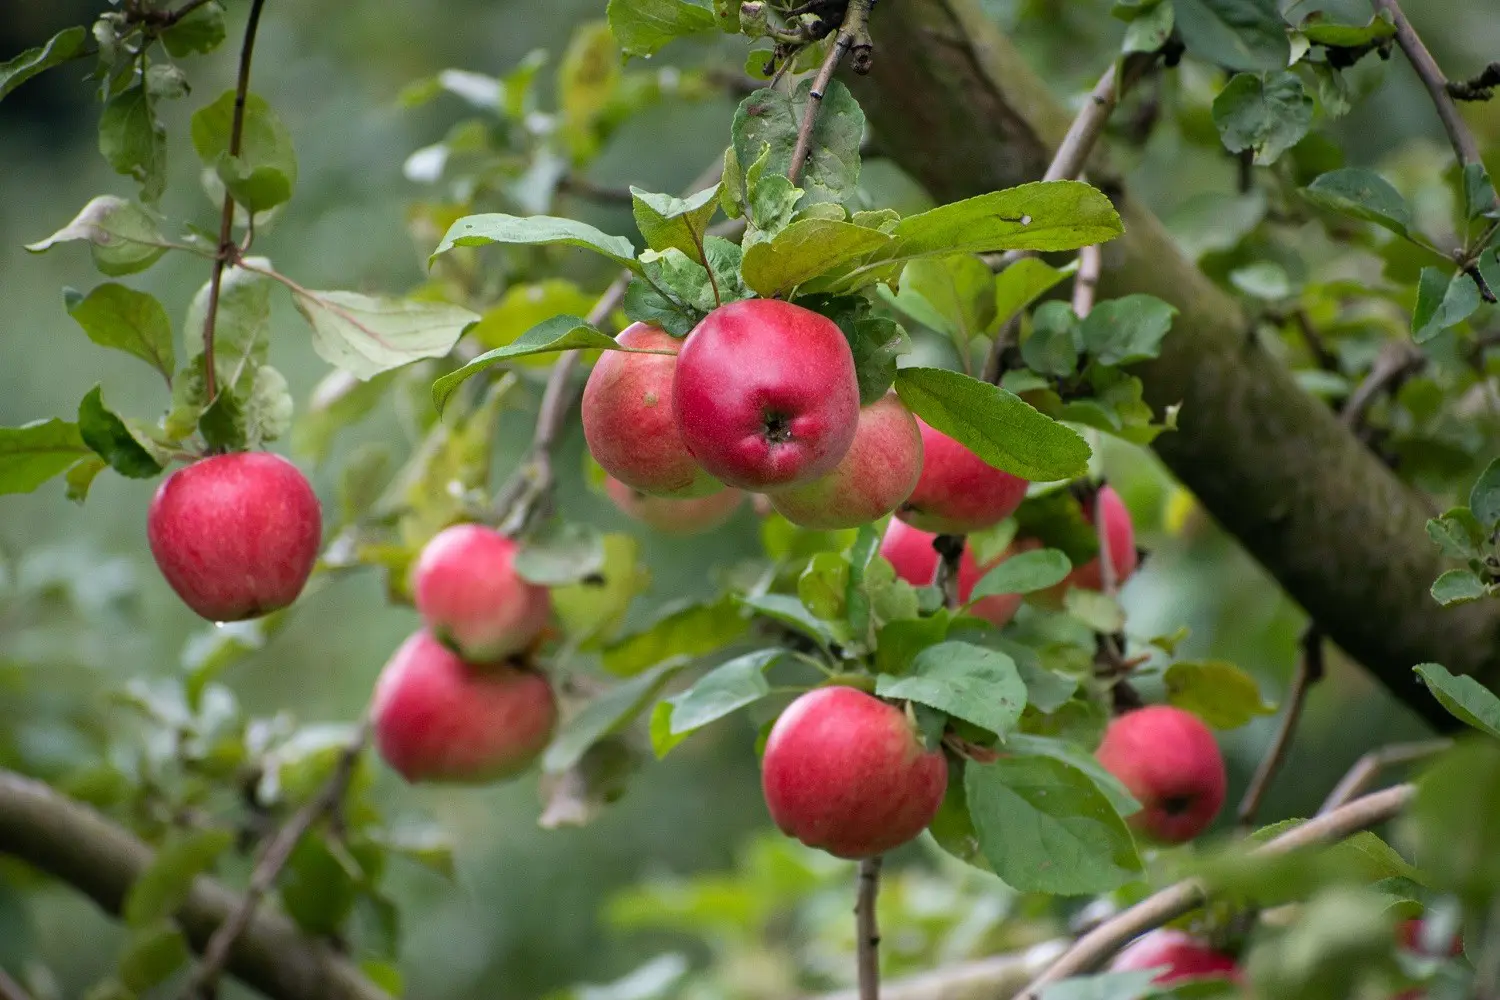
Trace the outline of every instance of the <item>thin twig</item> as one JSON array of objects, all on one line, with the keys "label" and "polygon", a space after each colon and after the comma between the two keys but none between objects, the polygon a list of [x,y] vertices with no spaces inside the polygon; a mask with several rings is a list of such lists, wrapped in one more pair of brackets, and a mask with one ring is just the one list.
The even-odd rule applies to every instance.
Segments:
[{"label": "thin twig", "polygon": [[1386,390],[1394,391],[1406,378],[1425,366],[1425,358],[1405,341],[1390,341],[1380,353],[1370,372],[1349,396],[1339,412],[1340,419],[1350,430],[1357,430],[1364,425],[1371,405]]},{"label": "thin twig", "polygon": [[1500,87],[1500,61],[1489,63],[1479,74],[1466,80],[1449,81],[1446,88],[1448,94],[1458,101],[1473,102],[1482,102],[1490,100],[1494,95],[1495,90]]},{"label": "thin twig", "polygon": [[1293,312],[1291,319],[1298,330],[1307,349],[1320,369],[1335,373],[1339,371],[1338,359],[1329,351],[1305,310],[1298,309]]},{"label": "thin twig", "polygon": [[787,173],[787,178],[795,184],[808,156],[813,132],[821,102],[837,66],[853,43],[853,34],[841,28],[830,47],[829,51],[813,81]]},{"label": "thin twig", "polygon": [[[218,249],[214,262],[202,334],[204,394],[206,402],[212,403],[217,394],[214,349],[215,330],[224,270],[237,254],[238,248],[233,238],[235,200],[226,187],[220,221]],[[256,35],[265,0],[252,0],[241,49],[228,151],[232,158],[240,155],[251,66]]]},{"label": "thin twig", "polygon": [[201,962],[182,993],[184,1000],[212,996],[219,978],[237,941],[249,925],[260,903],[273,887],[300,841],[318,821],[337,812],[340,808],[371,735],[371,722],[367,716],[355,738],[341,753],[333,771],[316,796],[295,813],[265,847],[255,867],[240,906],[219,927],[204,950]]},{"label": "thin twig", "polygon": [[1044,181],[1069,180],[1078,177],[1082,172],[1117,105],[1121,93],[1117,85],[1116,65],[1112,62],[1100,78],[1066,134],[1044,176]]},{"label": "thin twig", "polygon": [[[1128,942],[1145,932],[1160,926],[1201,906],[1207,899],[1203,886],[1195,880],[1187,880],[1162,890],[1105,922],[1082,937],[1019,995],[1021,1000],[1039,1000],[1043,986],[1093,970],[1104,963]],[[1257,856],[1280,855],[1301,848],[1342,839],[1391,818],[1402,810],[1415,795],[1415,787],[1409,784],[1396,786],[1353,801],[1337,809],[1303,823],[1251,852]]]},{"label": "thin twig", "polygon": [[12,977],[2,968],[0,968],[0,1000],[32,1000],[30,994]]},{"label": "thin twig", "polygon": [[857,975],[859,1000],[879,1000],[879,946],[880,942],[876,906],[883,859],[878,855],[859,862],[856,910],[857,956]]},{"label": "thin twig", "polygon": [[1314,625],[1310,625],[1303,634],[1300,644],[1301,650],[1279,729],[1262,760],[1240,804],[1237,814],[1237,822],[1243,828],[1251,827],[1266,792],[1288,753],[1311,686],[1321,679],[1325,671],[1322,632]]},{"label": "thin twig", "polygon": [[1461,165],[1465,166],[1482,162],[1479,145],[1474,135],[1463,119],[1449,91],[1447,78],[1409,21],[1397,0],[1371,0],[1375,9],[1389,14],[1395,29],[1397,42],[1426,88]]},{"label": "thin twig", "polygon": [[1092,310],[1095,301],[1098,283],[1101,277],[1103,258],[1101,247],[1096,244],[1083,247],[1079,251],[1079,268],[1075,277],[1072,300],[1074,312],[1080,319],[1086,317]]},{"label": "thin twig", "polygon": [[1447,738],[1389,745],[1364,754],[1350,769],[1330,793],[1319,809],[1319,815],[1326,814],[1342,806],[1362,793],[1375,778],[1387,768],[1416,761],[1440,753],[1453,745]]}]

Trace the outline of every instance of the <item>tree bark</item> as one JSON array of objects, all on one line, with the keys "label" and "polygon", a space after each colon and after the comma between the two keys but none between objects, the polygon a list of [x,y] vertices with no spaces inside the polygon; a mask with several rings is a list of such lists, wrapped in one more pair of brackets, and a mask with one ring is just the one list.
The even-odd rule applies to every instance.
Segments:
[{"label": "tree bark", "polygon": [[[120,913],[130,887],[154,859],[149,846],[97,813],[62,796],[43,784],[0,770],[0,853],[12,856],[77,888],[112,916]],[[323,944],[304,936],[284,915],[258,911],[232,952],[227,969],[243,982],[275,1000],[391,1000],[387,994],[364,977],[352,964]],[[240,897],[218,882],[200,876],[176,918],[193,948],[200,953],[219,925],[238,907]]]},{"label": "tree bark", "polygon": [[[1432,660],[1494,688],[1500,680],[1500,601],[1484,601],[1449,609],[1436,605],[1427,588],[1448,565],[1425,535],[1425,506],[1320,402],[1300,389],[1286,366],[1259,346],[1238,304],[1179,253],[1156,217],[1124,192],[1117,199],[1127,232],[1107,247],[1100,297],[1148,292],[1181,310],[1159,360],[1136,367],[1153,408],[1183,403],[1178,430],[1160,436],[1154,448],[1169,468],[1332,638],[1397,696],[1441,728],[1455,723],[1417,681],[1411,667]],[[967,197],[1040,178],[1072,119],[974,0],[903,0],[882,6],[873,24],[878,50],[870,77],[852,83],[886,152],[942,201]],[[1109,175],[1098,152],[1090,176]]]}]

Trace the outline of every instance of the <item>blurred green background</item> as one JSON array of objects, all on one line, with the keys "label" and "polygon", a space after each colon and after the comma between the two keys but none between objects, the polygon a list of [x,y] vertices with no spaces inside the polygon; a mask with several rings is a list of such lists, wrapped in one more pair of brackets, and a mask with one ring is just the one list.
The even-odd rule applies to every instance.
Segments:
[{"label": "blurred green background", "polygon": [[[597,915],[610,891],[649,876],[724,868],[749,832],[766,824],[747,724],[720,725],[638,775],[627,797],[589,828],[549,832],[538,829],[535,780],[484,791],[412,791],[382,772],[380,783],[393,811],[435,816],[458,841],[458,884],[402,866],[390,886],[404,910],[407,995],[424,998],[537,997],[575,982],[614,979],[660,949],[660,939],[608,934]],[[256,246],[307,287],[403,290],[422,281],[425,247],[414,247],[404,227],[404,203],[420,193],[400,173],[407,153],[438,138],[463,111],[450,98],[410,112],[394,100],[404,83],[453,65],[499,76],[537,47],[558,56],[577,22],[603,16],[603,0],[404,0],[270,0],[257,55],[254,88],[278,109],[296,140],[302,173],[287,215]],[[23,87],[0,106],[0,423],[70,415],[77,399],[98,381],[121,413],[152,417],[161,392],[145,368],[117,365],[86,341],[63,309],[62,288],[98,281],[77,247],[34,258],[21,248],[62,226],[95,193],[132,193],[97,155],[92,87],[69,65]],[[124,608],[44,662],[82,661],[88,669],[30,679],[70,712],[107,714],[103,692],[129,678],[176,671],[185,638],[201,628],[153,571],[144,541],[144,515],[153,485],[106,476],[83,508],[63,501],[60,483],[0,504],[0,541],[22,572],[72,574]],[[1148,455],[1116,445],[1106,449],[1106,469],[1127,494],[1153,556],[1125,592],[1134,634],[1150,636],[1189,626],[1185,655],[1230,659],[1255,673],[1269,700],[1279,700],[1294,663],[1302,616],[1245,556],[1196,512],[1183,525],[1169,518],[1169,483]],[[385,604],[380,582],[370,573],[310,596],[286,630],[224,678],[253,712],[289,708],[304,720],[356,718],[386,657],[415,624],[415,614]],[[1356,670],[1335,658],[1330,678],[1313,693],[1301,736],[1262,816],[1306,814],[1353,759],[1369,746],[1421,732],[1418,722]],[[664,103],[626,124],[590,171],[596,181],[676,191],[719,153],[728,137],[731,99]],[[62,996],[74,996],[110,968],[111,924],[65,890],[51,888],[25,900],[0,894],[0,965],[39,959],[57,972]],[[1098,72],[1120,29],[1102,0],[990,0],[990,12],[1013,29],[1059,92],[1072,95]],[[1352,162],[1378,162],[1394,149],[1442,148],[1430,105],[1398,58],[1377,97],[1337,125],[1336,138]],[[639,610],[703,584],[713,567],[754,550],[755,519],[746,511],[710,542],[643,537],[655,583]],[[169,109],[174,178],[164,210],[210,229],[218,212],[198,190],[185,127],[187,114],[229,85],[232,45],[213,58],[186,61],[195,93]],[[1169,217],[1196,192],[1228,189],[1235,173],[1232,161],[1162,141],[1149,146],[1131,171],[1137,187]],[[1412,3],[1410,12],[1443,64],[1475,71],[1500,50],[1493,0]],[[80,0],[3,0],[0,61],[106,8]],[[280,300],[272,358],[301,400],[328,369],[312,352],[302,321]],[[87,749],[50,743],[38,719],[0,713],[10,754],[31,770],[43,770]],[[634,530],[579,481],[581,435],[573,425],[560,460],[566,511],[616,530]],[[208,268],[188,255],[172,255],[138,281],[180,318]],[[1267,718],[1225,736],[1236,788],[1241,788],[1276,720]],[[729,46],[669,49],[661,59],[740,66],[744,54]],[[530,434],[525,415],[511,413],[498,446],[512,457]],[[590,219],[617,232],[627,232],[628,213],[593,210]],[[27,637],[12,629],[0,635],[9,656]],[[1482,126],[1500,135],[1496,108]],[[229,3],[235,32],[244,4]]]}]

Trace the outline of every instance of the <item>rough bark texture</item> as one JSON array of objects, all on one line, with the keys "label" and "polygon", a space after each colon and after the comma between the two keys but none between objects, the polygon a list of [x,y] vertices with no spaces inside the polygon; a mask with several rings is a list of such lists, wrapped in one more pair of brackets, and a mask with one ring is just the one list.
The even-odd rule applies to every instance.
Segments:
[{"label": "rough bark texture", "polygon": [[[1127,234],[1107,247],[1101,298],[1137,292],[1159,295],[1181,311],[1160,359],[1138,368],[1153,408],[1181,402],[1180,430],[1160,437],[1155,449],[1173,472],[1344,650],[1371,670],[1390,690],[1440,727],[1454,722],[1414,679],[1412,665],[1433,660],[1495,688],[1500,680],[1500,602],[1486,601],[1451,609],[1440,608],[1427,593],[1431,581],[1447,567],[1425,535],[1426,512],[1418,499],[1342,426],[1327,407],[1298,388],[1286,366],[1257,346],[1239,306],[1178,252],[1159,221],[1127,194],[1118,199]],[[853,85],[887,152],[943,201],[967,197],[1041,177],[1071,118],[973,0],[902,0],[882,6],[873,22],[877,48],[874,73]]]},{"label": "rough bark texture", "polygon": [[[64,798],[46,785],[0,770],[0,853],[15,857],[76,887],[109,914],[119,915],[130,887],[153,860],[151,848],[90,809]],[[254,918],[232,952],[227,971],[274,1000],[390,1000],[390,996],[363,977],[353,965],[321,943],[310,940],[282,915],[262,910]],[[238,905],[241,898],[216,881],[200,877],[176,919],[195,950],[201,951],[217,928]]]}]

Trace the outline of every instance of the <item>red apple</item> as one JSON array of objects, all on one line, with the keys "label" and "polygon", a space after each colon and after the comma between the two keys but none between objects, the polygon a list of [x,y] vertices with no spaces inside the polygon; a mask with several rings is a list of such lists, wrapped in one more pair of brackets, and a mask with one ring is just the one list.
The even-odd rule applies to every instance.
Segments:
[{"label": "red apple", "polygon": [[[689,453],[678,430],[673,408],[673,389],[677,357],[606,350],[591,371],[581,398],[581,415],[586,442],[593,457],[609,474],[637,490],[658,496],[693,497],[708,495],[723,487],[703,470]],[[634,323],[617,336],[617,342],[627,347],[678,352],[683,342],[646,323]]]},{"label": "red apple", "polygon": [[[1403,921],[1397,928],[1399,942],[1404,949],[1426,955],[1439,955],[1443,950],[1431,951],[1424,947],[1422,939],[1423,928],[1421,919],[1414,918]],[[1455,933],[1447,945],[1447,957],[1455,957],[1463,953],[1463,944],[1462,935]]]},{"label": "red apple", "polygon": [[878,519],[896,509],[911,494],[920,476],[922,465],[922,439],[916,420],[893,390],[880,399],[860,410],[855,437],[844,457],[830,474],[770,493],[771,506],[793,523],[810,529],[831,530],[857,527]]},{"label": "red apple", "polygon": [[754,299],[729,303],[709,313],[687,338],[678,359],[673,403],[680,433],[693,457],[712,475],[730,485],[761,491],[811,480],[832,472],[850,448],[858,424],[859,394],[852,354],[844,335],[832,321],[810,310],[778,300]]},{"label": "red apple", "polygon": [[[891,520],[879,551],[894,567],[898,576],[915,586],[930,586],[934,581],[941,560],[933,544],[937,535],[920,530],[898,520]],[[982,567],[977,564],[971,546],[966,543],[958,567],[959,600],[966,603],[975,586],[985,573],[1013,555],[1040,544],[1032,539],[1012,546],[993,561]],[[968,613],[1000,627],[1006,624],[1013,618],[1023,601],[1023,594],[1003,594],[981,598],[968,609]]]},{"label": "red apple", "polygon": [[[1129,512],[1121,497],[1112,487],[1105,485],[1099,490],[1097,502],[1105,518],[1105,536],[1114,571],[1116,586],[1121,585],[1135,572],[1138,562],[1133,525]],[[1092,560],[1073,570],[1060,586],[1096,590],[1103,589],[1102,570],[1097,556]],[[1091,525],[1095,525],[1095,510],[1090,506],[1085,506],[1084,515]]]},{"label": "red apple", "polygon": [[1096,755],[1103,766],[1125,786],[1143,807],[1126,820],[1138,833],[1163,844],[1179,844],[1195,838],[1210,826],[1224,802],[1227,779],[1225,765],[1212,732],[1195,715],[1171,706],[1153,706],[1131,711],[1112,720]]},{"label": "red apple", "polygon": [[518,544],[494,529],[479,524],[461,524],[447,528],[431,539],[423,550],[413,570],[412,585],[416,606],[434,635],[470,662],[494,662],[519,652],[529,646],[547,624],[551,608],[549,591],[520,577],[512,567]]},{"label": "red apple", "polygon": [[619,509],[627,515],[665,534],[683,536],[695,535],[717,528],[729,520],[741,504],[744,494],[736,489],[725,489],[708,496],[686,499],[678,499],[656,496],[635,489],[610,476],[605,483],[606,493]]},{"label": "red apple", "polygon": [[1181,930],[1162,928],[1147,933],[1126,947],[1110,964],[1109,971],[1120,972],[1166,967],[1153,981],[1163,985],[1212,976],[1240,982],[1239,966],[1232,956],[1216,950]]},{"label": "red apple", "polygon": [[851,859],[873,857],[918,837],[936,815],[947,788],[947,764],[941,750],[926,750],[902,709],[851,687],[835,686],[818,689],[798,697],[778,718],[769,735],[764,752],[762,786],[772,819],[785,834],[836,856]]},{"label": "red apple", "polygon": [[147,523],[148,542],[156,563],[172,588],[191,609],[210,621],[223,622],[254,618],[289,605],[299,596],[317,560],[322,530],[320,506],[310,484],[295,465],[276,455],[263,452],[242,452],[206,458],[173,472],[160,486],[150,506]]},{"label": "red apple", "polygon": [[922,473],[915,489],[897,514],[904,521],[923,530],[941,534],[965,534],[991,527],[1013,514],[1025,498],[1028,482],[991,466],[957,441],[919,420],[924,450]]},{"label": "red apple", "polygon": [[549,743],[557,720],[557,708],[551,685],[543,674],[502,663],[478,666],[466,663],[424,629],[410,636],[388,662],[377,683],[372,708],[375,742],[383,758],[409,782],[489,782],[524,771]]}]

